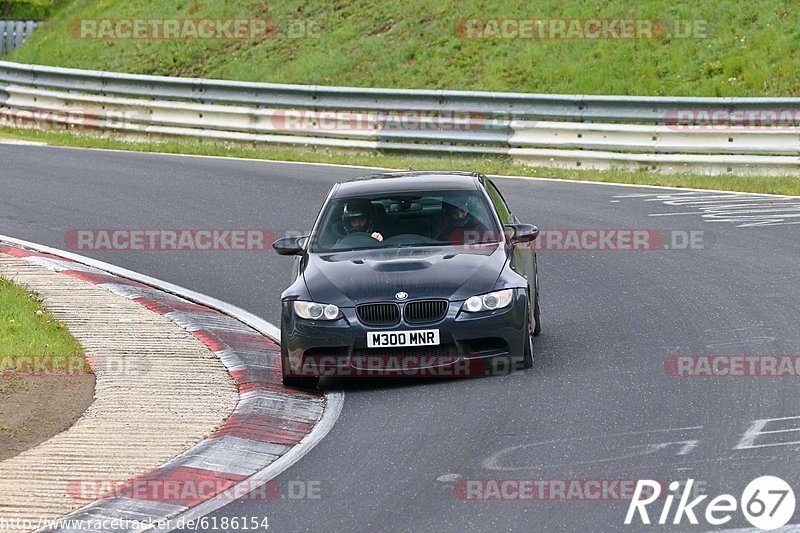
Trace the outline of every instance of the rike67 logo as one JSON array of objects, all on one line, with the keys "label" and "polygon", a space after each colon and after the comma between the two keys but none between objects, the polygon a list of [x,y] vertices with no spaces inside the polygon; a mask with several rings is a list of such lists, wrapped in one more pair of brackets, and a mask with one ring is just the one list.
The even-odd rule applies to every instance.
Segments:
[{"label": "rike67 logo", "polygon": [[[669,484],[667,493],[662,495],[662,484],[653,480],[639,480],[625,518],[624,524],[629,525],[639,523],[647,525],[654,523],[661,525],[699,524],[698,516],[704,519],[706,524],[717,526],[729,523],[739,510],[751,525],[762,530],[772,530],[786,525],[793,516],[796,504],[795,494],[789,484],[779,477],[771,476],[761,476],[751,481],[745,488],[738,500],[731,494],[721,494],[705,502],[709,495],[701,495],[691,499],[694,480],[689,478],[684,485],[675,480]],[[653,516],[652,523],[649,511],[657,511],[655,502],[663,499],[663,505],[658,514]],[[676,498],[678,503],[673,508]]]}]

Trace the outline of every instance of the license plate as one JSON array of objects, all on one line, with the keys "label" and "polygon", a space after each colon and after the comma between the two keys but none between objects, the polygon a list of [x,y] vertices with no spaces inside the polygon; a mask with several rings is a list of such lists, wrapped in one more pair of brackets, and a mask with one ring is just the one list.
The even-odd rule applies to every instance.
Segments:
[{"label": "license plate", "polygon": [[402,347],[415,346],[436,345],[440,345],[439,333],[439,329],[427,330],[397,331],[389,332],[367,332],[367,348],[390,347]]}]

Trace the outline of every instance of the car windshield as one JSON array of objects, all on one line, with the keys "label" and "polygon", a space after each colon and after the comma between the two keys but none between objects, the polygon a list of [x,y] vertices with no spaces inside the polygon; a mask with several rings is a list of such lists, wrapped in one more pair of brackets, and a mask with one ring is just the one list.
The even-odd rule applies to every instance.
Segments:
[{"label": "car windshield", "polygon": [[314,233],[311,251],[316,253],[348,250],[401,247],[459,245],[496,242],[500,241],[501,233],[485,199],[478,191],[430,191],[411,193],[382,194],[336,199],[329,203]]}]

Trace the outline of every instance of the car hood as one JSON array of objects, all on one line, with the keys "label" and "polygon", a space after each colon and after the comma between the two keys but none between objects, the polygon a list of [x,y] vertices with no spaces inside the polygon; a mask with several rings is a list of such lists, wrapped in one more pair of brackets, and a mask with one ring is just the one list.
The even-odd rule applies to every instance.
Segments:
[{"label": "car hood", "polygon": [[507,259],[503,245],[496,244],[472,245],[467,249],[455,246],[414,248],[397,248],[365,250],[318,254],[309,254],[308,263],[302,274],[311,298],[315,301],[349,307],[362,303],[378,301],[394,301],[398,291],[407,292],[409,300],[428,298],[445,298],[451,300],[463,300],[471,296],[493,290]]}]

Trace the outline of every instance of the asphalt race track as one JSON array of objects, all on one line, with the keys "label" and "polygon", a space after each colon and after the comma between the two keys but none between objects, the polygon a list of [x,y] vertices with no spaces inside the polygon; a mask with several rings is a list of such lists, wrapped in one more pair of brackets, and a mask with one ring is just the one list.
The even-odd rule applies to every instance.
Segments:
[{"label": "asphalt race track", "polygon": [[[520,219],[546,229],[656,229],[668,245],[674,236],[699,230],[704,244],[691,249],[625,250],[543,250],[538,253],[544,333],[536,339],[534,369],[506,376],[466,380],[340,380],[323,382],[323,389],[346,391],[343,413],[326,439],[278,478],[278,486],[318,486],[318,497],[232,502],[212,517],[266,517],[275,531],[500,531],[640,530],[622,525],[629,502],[612,499],[597,501],[465,501],[458,497],[459,480],[659,480],[665,483],[693,478],[703,493],[740,495],[748,481],[766,474],[779,475],[797,489],[800,484],[800,418],[768,422],[758,420],[800,416],[799,377],[675,377],[664,369],[670,355],[800,355],[800,246],[797,201],[727,195],[702,202],[697,198],[720,195],[594,184],[497,179],[499,187]],[[65,249],[64,236],[72,229],[123,228],[263,228],[278,234],[309,229],[332,182],[366,172],[361,169],[0,144],[0,233]],[[278,296],[289,281],[291,260],[269,252],[192,251],[176,252],[77,251],[84,254],[220,298],[278,323]],[[739,512],[724,528],[750,527]],[[649,515],[656,522],[660,504]]]}]

